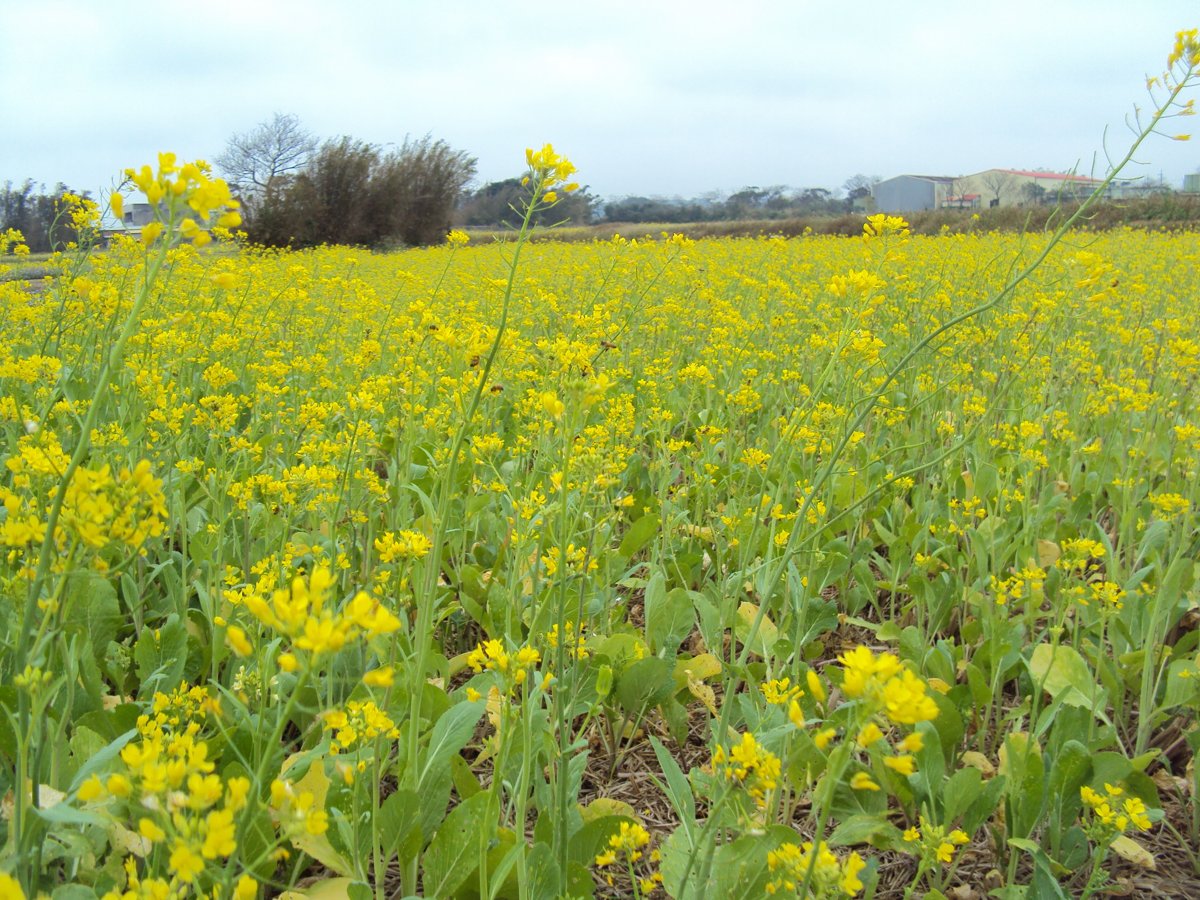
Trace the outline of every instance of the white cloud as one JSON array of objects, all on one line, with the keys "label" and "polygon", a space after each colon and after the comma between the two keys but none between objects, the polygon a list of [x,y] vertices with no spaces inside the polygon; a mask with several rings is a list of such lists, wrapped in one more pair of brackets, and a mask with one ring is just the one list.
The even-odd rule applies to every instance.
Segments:
[{"label": "white cloud", "polygon": [[[1011,2],[1002,7],[953,2],[826,4],[764,0],[669,2],[623,0],[549,8],[526,0],[504,3],[463,0],[453,4],[320,3],[315,0],[213,0],[200,7],[168,7],[139,0],[101,4],[79,0],[27,3],[0,0],[0,119],[8,125],[0,150],[0,179],[32,177],[96,190],[125,165],[141,164],[168,147],[188,156],[215,156],[231,133],[247,129],[276,111],[295,112],[314,133],[386,143],[429,132],[479,157],[481,178],[502,178],[520,169],[524,146],[550,140],[576,160],[583,178],[600,194],[701,192],[756,183],[836,186],[855,171],[886,176],[905,171],[964,173],[994,165],[1063,167],[1091,159],[1107,126],[1119,146],[1123,115],[1143,98],[1142,78],[1162,65],[1175,29],[1196,25],[1194,3],[1170,0],[1140,7],[1132,20],[1122,2]],[[1174,182],[1200,165],[1192,145],[1155,141],[1142,156]]]}]

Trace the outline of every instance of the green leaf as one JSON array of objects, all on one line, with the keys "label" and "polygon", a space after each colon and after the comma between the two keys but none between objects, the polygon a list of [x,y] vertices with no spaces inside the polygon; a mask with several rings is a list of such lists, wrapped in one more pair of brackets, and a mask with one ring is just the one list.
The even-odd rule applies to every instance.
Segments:
[{"label": "green leaf", "polygon": [[830,846],[852,846],[867,843],[880,848],[895,848],[903,845],[903,833],[883,815],[858,814],[850,816],[839,824],[827,839]]},{"label": "green leaf", "polygon": [[1095,680],[1085,660],[1074,648],[1068,645],[1039,644],[1033,651],[1028,663],[1029,669],[1034,681],[1052,697],[1058,699],[1061,694],[1063,703],[1090,709],[1103,704],[1104,691],[1096,685]]},{"label": "green leaf", "polygon": [[98,661],[102,660],[109,642],[115,640],[122,625],[126,623],[114,586],[99,573],[90,572],[70,576],[67,580],[66,592],[71,615],[68,620],[68,630],[77,631],[89,637]]},{"label": "green leaf", "polygon": [[156,691],[168,692],[179,685],[186,661],[187,634],[185,625],[177,614],[172,613],[159,629],[143,628],[134,649],[141,696],[152,696]]},{"label": "green leaf", "polygon": [[[1051,766],[1049,781],[1049,795],[1058,799],[1060,805],[1069,810],[1075,810],[1081,802],[1079,792],[1081,787],[1089,782],[1092,770],[1091,754],[1085,745],[1075,740],[1068,740],[1058,751]],[[1074,819],[1074,811],[1068,818]],[[1064,826],[1069,823],[1063,821]]]},{"label": "green leaf", "polygon": [[633,523],[623,537],[618,548],[618,553],[622,559],[628,560],[649,544],[658,532],[659,528],[659,519],[657,515],[650,513],[643,516]]},{"label": "green leaf", "polygon": [[685,833],[690,833],[695,822],[696,810],[691,784],[674,758],[661,742],[652,735],[650,740],[660,768],[667,781],[667,795],[677,815],[680,819],[681,826]]},{"label": "green leaf", "polygon": [[[401,860],[408,860],[420,850],[421,834],[419,819],[420,804],[416,793],[410,790],[402,789],[394,792],[383,801],[373,826],[377,828],[382,838],[382,846],[387,856],[399,855]],[[417,847],[410,853],[403,852],[410,849],[409,845],[415,832]]]},{"label": "green leaf", "polygon": [[101,750],[90,757],[77,771],[71,782],[68,793],[74,794],[85,780],[93,774],[102,771],[138,733],[135,729],[126,732],[115,739]]},{"label": "green leaf", "polygon": [[942,822],[946,825],[953,824],[975,801],[983,791],[982,775],[978,769],[968,767],[955,772],[946,783],[942,793],[945,803]]},{"label": "green leaf", "polygon": [[644,604],[646,637],[653,653],[658,654],[665,650],[674,652],[690,633],[695,621],[692,601],[685,589],[677,588],[669,592],[665,588],[665,577],[660,570],[652,575],[646,588]]},{"label": "green leaf", "polygon": [[674,692],[673,665],[670,661],[656,657],[648,657],[634,663],[619,676],[613,692],[617,700],[626,711],[637,715],[664,702]]},{"label": "green leaf", "polygon": [[419,781],[418,791],[424,801],[424,788],[440,775],[449,771],[451,757],[458,754],[470,739],[474,732],[475,726],[485,709],[485,704],[481,699],[474,702],[459,703],[449,709],[439,717],[432,730],[428,746],[425,751]]},{"label": "green leaf", "polygon": [[446,818],[435,833],[423,859],[423,882],[425,895],[429,897],[448,898],[469,878],[477,871],[480,853],[496,824],[486,818],[491,804],[491,792],[481,792],[459,804]]}]

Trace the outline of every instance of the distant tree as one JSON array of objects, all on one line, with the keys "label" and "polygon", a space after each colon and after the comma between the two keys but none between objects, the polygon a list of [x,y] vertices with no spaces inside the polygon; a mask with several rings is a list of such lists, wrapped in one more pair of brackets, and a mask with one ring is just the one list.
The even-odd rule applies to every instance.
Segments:
[{"label": "distant tree", "polygon": [[1040,205],[1044,203],[1046,199],[1047,192],[1046,188],[1035,181],[1032,181],[1025,184],[1022,188],[1022,193],[1028,203],[1035,205]]},{"label": "distant tree", "polygon": [[835,212],[840,205],[834,201],[832,192],[824,188],[806,188],[799,192],[792,205],[792,212],[803,214],[823,214]]},{"label": "distant tree", "polygon": [[852,204],[854,200],[861,199],[871,195],[873,186],[879,183],[880,179],[877,175],[869,177],[860,173],[852,176],[843,183],[842,188],[846,195],[846,199]]},{"label": "distant tree", "polygon": [[379,223],[381,234],[410,246],[432,245],[443,239],[450,228],[454,211],[462,193],[475,174],[477,161],[465,152],[452,149],[445,141],[435,140],[428,134],[417,140],[406,140],[399,150],[382,159],[373,176],[373,193],[386,209],[385,219]]},{"label": "distant tree", "polygon": [[[529,189],[521,184],[520,177],[486,184],[465,196],[456,214],[456,220],[462,225],[480,227],[514,227],[520,223],[523,207],[529,196]],[[533,221],[535,225],[544,226],[561,223],[575,225],[589,224],[593,220],[597,199],[585,189],[560,195],[559,202],[553,207],[535,212]]]},{"label": "distant tree", "polygon": [[225,149],[215,160],[216,166],[246,207],[247,218],[252,218],[263,194],[271,187],[280,188],[279,181],[300,172],[306,165],[317,147],[317,140],[304,129],[296,116],[276,112],[271,120],[260,124],[250,131],[232,136]]},{"label": "distant tree", "polygon": [[261,195],[258,211],[246,228],[253,241],[269,245],[311,246],[326,243],[378,246],[397,242],[414,246],[436,243],[444,238],[461,191],[474,173],[475,159],[427,136],[417,141],[408,141],[397,151],[383,156],[377,147],[348,137],[328,141],[315,152],[302,172],[293,177],[271,181]]},{"label": "distant tree", "polygon": [[7,180],[0,189],[0,233],[12,227],[21,232],[29,249],[36,253],[61,249],[64,244],[78,240],[79,236],[71,221],[61,197],[66,193],[74,193],[85,197],[89,195],[71,191],[64,183],[58,183],[51,192],[47,192],[45,186],[36,184],[32,179],[27,179],[19,187]]},{"label": "distant tree", "polygon": [[1008,195],[1016,189],[1019,183],[1017,177],[1008,172],[993,169],[980,176],[980,183],[993,195],[992,202],[988,205],[996,206],[1000,205],[1002,197]]}]

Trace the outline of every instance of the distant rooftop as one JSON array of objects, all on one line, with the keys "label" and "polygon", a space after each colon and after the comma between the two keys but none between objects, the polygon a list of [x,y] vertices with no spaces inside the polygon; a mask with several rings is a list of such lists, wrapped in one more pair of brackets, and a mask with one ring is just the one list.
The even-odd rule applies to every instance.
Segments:
[{"label": "distant rooftop", "polygon": [[1074,174],[1043,171],[1004,169],[998,169],[994,171],[1008,174],[1041,179],[1058,180],[1085,183],[1099,183],[1099,179]]}]

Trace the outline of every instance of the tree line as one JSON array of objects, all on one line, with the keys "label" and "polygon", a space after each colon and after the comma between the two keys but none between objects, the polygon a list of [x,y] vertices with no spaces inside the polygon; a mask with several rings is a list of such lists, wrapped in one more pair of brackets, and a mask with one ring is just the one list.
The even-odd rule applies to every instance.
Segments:
[{"label": "tree line", "polygon": [[79,235],[72,221],[64,195],[73,194],[87,197],[86,193],[71,191],[64,183],[59,183],[51,190],[28,179],[18,185],[11,181],[5,181],[0,189],[0,234],[11,228],[20,231],[29,250],[34,253],[46,253],[61,249],[67,244],[78,240]]},{"label": "tree line", "polygon": [[[519,224],[528,189],[518,175],[468,190],[477,170],[476,158],[428,135],[388,149],[347,136],[320,141],[293,115],[278,114],[247,132],[234,134],[213,163],[242,203],[243,227],[251,243],[299,248],[335,243],[372,247],[425,246],[441,242],[452,226],[499,228]],[[670,223],[789,218],[840,214],[850,210],[855,199],[869,194],[873,180],[857,174],[843,185],[844,198],[822,188],[748,187],[727,196],[712,194],[697,198],[628,196],[605,201],[584,189],[562,197],[553,208],[540,211],[534,225],[655,222]],[[13,226],[22,232],[33,252],[48,251],[76,238],[61,215],[64,184],[49,192],[28,180],[18,187],[7,181],[0,195],[0,231]]]}]

